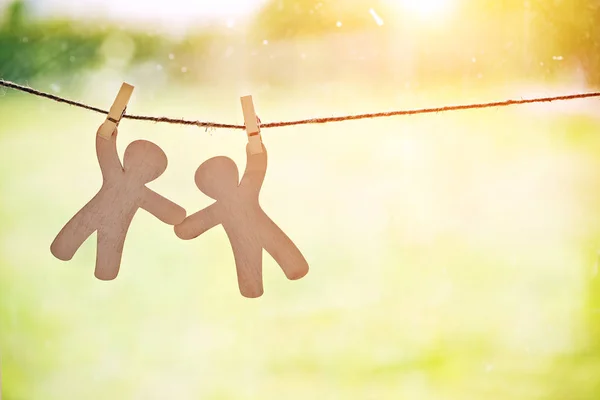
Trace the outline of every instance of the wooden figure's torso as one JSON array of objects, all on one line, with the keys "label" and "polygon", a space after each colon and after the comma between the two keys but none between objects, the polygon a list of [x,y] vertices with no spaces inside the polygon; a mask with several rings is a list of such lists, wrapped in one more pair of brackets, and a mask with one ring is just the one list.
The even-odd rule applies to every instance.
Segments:
[{"label": "wooden figure's torso", "polygon": [[221,224],[230,239],[240,239],[258,245],[262,248],[261,234],[264,221],[269,218],[259,205],[258,198],[250,198],[243,196],[231,196],[228,200],[220,200],[219,208],[222,220]]},{"label": "wooden figure's torso", "polygon": [[109,181],[104,181],[102,186],[96,197],[98,204],[102,204],[102,207],[111,212],[103,212],[99,215],[100,219],[100,226],[108,228],[117,226],[129,226],[139,207],[140,202],[146,187],[134,179],[129,179],[128,175],[124,170],[118,174],[114,174]]}]

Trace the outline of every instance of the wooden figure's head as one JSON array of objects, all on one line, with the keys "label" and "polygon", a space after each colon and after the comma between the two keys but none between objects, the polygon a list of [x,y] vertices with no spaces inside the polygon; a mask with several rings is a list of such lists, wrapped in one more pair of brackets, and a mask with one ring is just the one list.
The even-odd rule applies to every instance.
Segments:
[{"label": "wooden figure's head", "polygon": [[135,171],[135,175],[139,177],[142,182],[147,183],[154,180],[164,173],[167,167],[168,163],[166,155],[161,148],[151,142],[143,140],[138,140],[133,142],[126,148],[123,161],[125,171]]},{"label": "wooden figure's head", "polygon": [[219,156],[210,159],[201,164],[197,170],[195,176],[195,181],[198,188],[206,195],[216,200],[227,198],[233,195],[238,186],[239,180],[239,171],[234,161],[227,157],[223,156]]}]

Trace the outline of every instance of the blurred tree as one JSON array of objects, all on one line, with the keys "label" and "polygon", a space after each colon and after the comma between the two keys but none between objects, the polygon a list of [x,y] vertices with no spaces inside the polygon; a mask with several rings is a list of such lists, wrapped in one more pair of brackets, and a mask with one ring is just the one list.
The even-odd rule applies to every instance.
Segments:
[{"label": "blurred tree", "polygon": [[253,35],[272,41],[297,37],[315,36],[333,32],[360,30],[379,27],[370,12],[370,8],[382,14],[387,7],[385,1],[379,0],[270,0],[264,5],[255,18],[252,28]]},{"label": "blurred tree", "polygon": [[131,40],[134,51],[132,59],[127,60],[126,68],[130,64],[137,64],[153,60],[163,60],[177,44],[161,35],[150,35],[144,32],[127,31],[109,24],[102,25],[90,24],[69,20],[48,19],[40,20],[29,18],[29,8],[24,0],[15,0],[6,7],[0,28],[0,78],[21,82],[40,77],[50,80],[58,80],[65,78],[63,84],[77,86],[77,76],[85,70],[101,67],[105,61],[102,47],[107,39],[120,35]]},{"label": "blurred tree", "polygon": [[580,67],[584,73],[588,83],[594,86],[600,85],[600,0],[556,0],[551,2],[537,1],[531,5],[537,13],[535,24],[537,51],[544,59],[562,61],[566,68]]},{"label": "blurred tree", "polygon": [[19,31],[25,24],[27,8],[24,0],[15,0],[7,6],[6,11],[6,20],[4,26],[6,30],[13,32]]},{"label": "blurred tree", "polygon": [[[444,49],[454,47],[462,51],[465,45],[471,46],[470,52],[477,57],[479,68],[477,73],[489,74],[492,70],[502,74],[519,73],[519,78],[553,78],[556,74],[571,73],[578,68],[584,73],[588,84],[596,86],[600,83],[600,0],[484,0],[480,1],[462,1],[458,3],[460,16],[451,32],[447,32],[445,40],[450,39]],[[338,32],[345,33],[379,28],[379,33],[388,32],[398,41],[397,34],[388,29],[390,24],[402,25],[405,21],[391,19],[384,27],[378,27],[369,10],[373,7],[380,15],[388,15],[390,2],[382,0],[269,0],[257,14],[251,28],[251,40],[257,42],[265,40],[273,41],[313,36],[322,36]],[[431,48],[426,49],[418,44],[425,41],[426,30],[411,38],[417,45],[416,51],[423,60],[421,69],[435,63],[436,52],[443,49]],[[444,71],[436,71],[434,77],[444,76]],[[516,70],[509,71],[506,65],[513,65]],[[489,40],[471,40],[478,37]],[[487,63],[484,72],[482,63]],[[408,19],[408,14],[400,19]]]},{"label": "blurred tree", "polygon": [[[539,76],[540,71],[551,76],[560,71],[571,71],[575,68],[580,68],[585,75],[588,84],[595,86],[600,85],[600,0],[595,0],[488,0],[473,2],[464,2],[463,9],[473,18],[485,19],[490,18],[506,18],[507,36],[516,34],[520,43],[519,47],[532,60],[533,76]],[[522,28],[515,24],[520,18],[522,22]]]}]

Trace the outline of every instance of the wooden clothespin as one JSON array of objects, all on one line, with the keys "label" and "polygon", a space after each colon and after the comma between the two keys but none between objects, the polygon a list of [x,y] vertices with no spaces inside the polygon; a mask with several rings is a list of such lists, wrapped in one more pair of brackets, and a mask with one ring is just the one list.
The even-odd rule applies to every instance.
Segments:
[{"label": "wooden clothespin", "polygon": [[98,135],[103,138],[108,140],[113,134],[125,112],[127,106],[132,94],[134,87],[126,83],[123,83],[107,116],[106,120],[98,131]]},{"label": "wooden clothespin", "polygon": [[260,121],[256,114],[251,94],[247,96],[241,97],[241,102],[246,130],[248,136],[249,148],[250,154],[257,154],[262,153],[262,140],[260,132],[260,127],[259,125]]}]

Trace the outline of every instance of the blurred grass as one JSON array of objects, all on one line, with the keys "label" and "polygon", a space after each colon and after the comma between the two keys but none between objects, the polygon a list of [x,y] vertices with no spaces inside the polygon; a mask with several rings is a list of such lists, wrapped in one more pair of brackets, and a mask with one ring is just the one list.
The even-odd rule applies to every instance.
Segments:
[{"label": "blurred grass", "polygon": [[[95,245],[92,237],[68,264],[52,258],[48,246],[65,222],[97,192],[101,180],[94,151],[94,134],[103,116],[8,92],[0,100],[0,344],[4,398],[9,399],[198,399],[485,399],[597,399],[600,392],[597,267],[600,232],[599,118],[564,112],[565,104],[475,111],[265,130],[263,136],[271,160],[261,198],[264,209],[294,240],[311,263],[308,277],[291,283],[268,256],[264,256],[265,296],[256,300],[243,299],[238,293],[232,252],[220,226],[190,243],[178,240],[170,228],[141,211],[133,221],[127,240],[119,279],[103,284],[93,278]],[[121,155],[129,141],[144,137],[162,146],[169,158],[169,170],[150,186],[184,206],[190,214],[209,204],[192,182],[196,167],[214,155],[228,155],[244,168],[244,133],[219,130],[210,134],[196,128],[149,124],[124,120],[118,144]],[[342,88],[305,88],[301,97],[285,88],[264,87],[252,92],[262,121],[441,104],[453,95],[447,92],[401,93],[403,98]],[[141,84],[128,111],[242,123],[237,93],[228,89],[173,90],[148,96]],[[95,92],[98,105],[111,103],[118,84]]]}]

